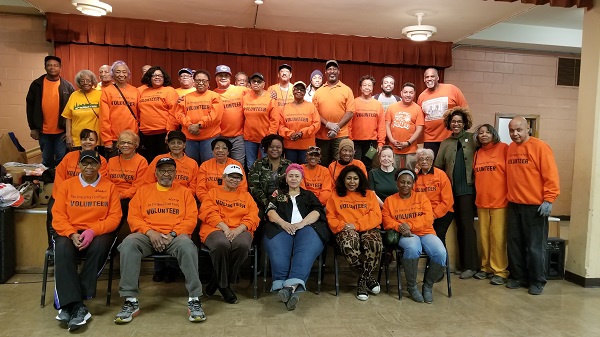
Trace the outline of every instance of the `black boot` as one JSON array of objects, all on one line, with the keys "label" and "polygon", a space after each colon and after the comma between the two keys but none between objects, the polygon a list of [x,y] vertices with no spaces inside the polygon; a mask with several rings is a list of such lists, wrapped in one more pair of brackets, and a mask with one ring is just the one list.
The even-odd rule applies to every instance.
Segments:
[{"label": "black boot", "polygon": [[433,300],[432,295],[432,287],[435,282],[446,269],[446,267],[438,264],[432,261],[426,271],[422,290],[423,292],[423,296],[425,303],[432,303]]}]

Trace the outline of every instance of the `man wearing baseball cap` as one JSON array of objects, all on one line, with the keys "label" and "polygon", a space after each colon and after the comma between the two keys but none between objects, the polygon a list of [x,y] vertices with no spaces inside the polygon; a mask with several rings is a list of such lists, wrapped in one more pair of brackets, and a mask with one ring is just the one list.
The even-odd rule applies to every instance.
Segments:
[{"label": "man wearing baseball cap", "polygon": [[230,152],[231,157],[241,163],[245,162],[245,150],[243,133],[244,123],[244,115],[242,105],[242,97],[251,90],[245,87],[231,85],[231,79],[232,73],[230,67],[223,65],[216,66],[215,75],[217,87],[214,91],[220,95],[223,106],[223,112],[221,122],[221,136],[229,140],[233,146]]},{"label": "man wearing baseball cap", "polygon": [[193,92],[196,90],[193,79],[194,71],[189,68],[181,68],[178,73],[179,78],[180,88],[175,89],[179,96],[182,97],[189,93]]},{"label": "man wearing baseball cap", "polygon": [[199,278],[198,267],[198,255],[197,248],[190,237],[196,225],[198,212],[193,194],[187,189],[178,184],[174,184],[178,164],[173,158],[163,157],[158,160],[154,172],[157,183],[144,185],[131,200],[129,210],[128,221],[131,232],[119,246],[120,258],[120,272],[119,293],[121,297],[125,297],[124,305],[113,321],[118,324],[128,323],[139,314],[139,302],[137,298],[139,291],[139,276],[142,258],[149,255],[159,253],[165,253],[176,258],[185,277],[185,285],[189,295],[188,302],[188,320],[192,322],[200,322],[206,320],[206,316],[204,312],[199,298],[202,294],[202,286]]},{"label": "man wearing baseball cap", "polygon": [[290,104],[294,99],[291,83],[292,73],[292,67],[288,64],[283,63],[278,68],[278,83],[268,87],[267,90],[271,95],[272,98],[277,99],[279,108],[281,109],[288,104]]},{"label": "man wearing baseball cap", "polygon": [[348,138],[348,124],[352,118],[355,108],[354,95],[351,89],[339,80],[339,63],[335,60],[328,60],[326,64],[325,82],[315,93],[312,101],[319,113],[322,125],[316,135],[316,145],[320,147],[322,151],[322,165],[327,166],[334,160],[338,160],[338,149],[341,140]]}]

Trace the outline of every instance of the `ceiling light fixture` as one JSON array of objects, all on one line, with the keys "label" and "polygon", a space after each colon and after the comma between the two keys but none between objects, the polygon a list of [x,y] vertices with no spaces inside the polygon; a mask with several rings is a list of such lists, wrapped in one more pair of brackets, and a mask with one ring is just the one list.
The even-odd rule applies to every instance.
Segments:
[{"label": "ceiling light fixture", "polygon": [[259,5],[263,4],[263,0],[256,0],[253,2],[257,5]]},{"label": "ceiling light fixture", "polygon": [[99,17],[107,14],[112,12],[112,6],[109,5],[99,0],[71,0],[72,4],[83,14],[86,15]]},{"label": "ceiling light fixture", "polygon": [[425,41],[437,32],[437,28],[434,26],[426,25],[422,25],[422,19],[425,15],[425,13],[419,12],[414,14],[418,20],[418,25],[408,26],[402,29],[402,34],[414,41]]}]

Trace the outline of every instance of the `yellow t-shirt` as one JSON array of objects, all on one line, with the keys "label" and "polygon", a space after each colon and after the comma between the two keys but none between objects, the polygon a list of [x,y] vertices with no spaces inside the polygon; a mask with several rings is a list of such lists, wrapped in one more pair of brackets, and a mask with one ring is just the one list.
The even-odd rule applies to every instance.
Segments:
[{"label": "yellow t-shirt", "polygon": [[100,112],[100,103],[102,91],[93,90],[86,94],[79,90],[72,93],[62,113],[63,118],[70,119],[72,124],[71,129],[71,134],[73,141],[73,146],[81,146],[79,135],[83,129],[88,129],[96,131],[100,136],[100,124],[99,120]]}]

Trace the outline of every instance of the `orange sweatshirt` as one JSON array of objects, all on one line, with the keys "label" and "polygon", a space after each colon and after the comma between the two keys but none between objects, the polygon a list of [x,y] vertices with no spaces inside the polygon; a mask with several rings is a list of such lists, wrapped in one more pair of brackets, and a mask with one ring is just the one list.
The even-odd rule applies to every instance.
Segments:
[{"label": "orange sweatshirt", "polygon": [[217,89],[213,90],[220,95],[224,110],[223,111],[223,116],[221,120],[221,135],[224,137],[235,137],[243,134],[244,126],[244,114],[242,106],[242,100],[243,96],[252,91],[249,88],[230,85],[226,90]]},{"label": "orange sweatshirt", "polygon": [[95,235],[99,235],[109,233],[116,230],[120,222],[122,214],[118,193],[115,186],[106,177],[101,177],[96,187],[90,186],[83,187],[79,177],[67,180],[61,185],[56,194],[55,201],[52,211],[52,226],[60,236],[67,237],[82,230],[92,229]]},{"label": "orange sweatshirt", "polygon": [[286,106],[285,109],[294,101],[293,90],[293,84],[289,83],[287,91],[281,89],[278,83],[268,87],[266,90],[268,93],[275,92],[277,96],[276,101],[277,99],[277,105],[282,111],[284,106]]},{"label": "orange sweatshirt", "polygon": [[392,195],[385,199],[382,211],[384,229],[389,230],[394,230],[399,231],[399,224],[404,223],[410,226],[411,233],[418,236],[422,236],[428,234],[436,234],[433,225],[434,218],[431,204],[425,193],[414,193],[414,191],[408,199],[402,199],[398,193]]},{"label": "orange sweatshirt", "polygon": [[[424,126],[424,119],[421,107],[417,104],[411,101],[411,105],[407,106],[402,102],[397,102],[391,104],[388,108],[386,114],[386,125],[389,125],[390,131],[394,140],[402,142],[408,141],[416,131],[416,126]],[[418,147],[417,145],[417,141],[413,141],[411,145],[407,148],[400,150],[394,147],[393,147],[394,154],[405,154],[416,153]]]},{"label": "orange sweatshirt", "polygon": [[[80,171],[79,165],[80,151],[71,151],[65,155],[61,161],[57,166],[55,170],[55,176],[54,183],[52,189],[52,197],[56,198],[56,194],[60,186],[64,181],[68,179],[79,175]],[[99,175],[106,177],[108,173],[106,160],[101,155],[101,165],[99,171]]]},{"label": "orange sweatshirt", "polygon": [[508,148],[507,153],[507,164],[506,168],[507,176],[508,200],[514,203],[532,205],[540,205],[544,200],[553,203],[560,193],[560,187],[559,176],[554,156],[551,148],[544,142],[534,137],[530,137],[529,139],[521,144],[511,143]]},{"label": "orange sweatshirt", "polygon": [[193,92],[197,90],[195,87],[192,87],[188,89],[186,89],[179,87],[181,88],[176,88],[175,90],[180,98],[188,94],[189,93]]},{"label": "orange sweatshirt", "polygon": [[50,81],[45,77],[43,81],[41,106],[43,121],[41,132],[45,134],[61,134],[64,130],[58,127],[58,122],[62,111],[60,111],[60,98],[59,87],[62,80]]},{"label": "orange sweatshirt", "polygon": [[[205,140],[220,135],[221,131],[220,125],[223,114],[223,107],[219,95],[212,91],[208,90],[204,93],[194,92],[190,93],[184,96],[182,101],[177,105],[176,112],[176,117],[177,121],[182,127],[182,131],[186,136],[187,140]],[[200,124],[199,135],[193,135],[189,132],[188,127],[193,124]]]},{"label": "orange sweatshirt", "polygon": [[443,115],[446,110],[451,109],[456,106],[468,107],[467,102],[462,92],[455,86],[451,84],[438,83],[438,88],[433,91],[426,89],[419,95],[417,103],[421,106],[424,116],[424,142],[440,142],[447,138],[451,135],[451,131],[446,129],[443,122]]},{"label": "orange sweatshirt", "polygon": [[121,198],[132,198],[138,189],[146,183],[145,178],[146,172],[148,168],[148,164],[145,158],[136,153],[131,159],[127,160],[120,155],[109,159],[108,164],[108,177],[116,186]]},{"label": "orange sweatshirt", "polygon": [[478,208],[504,208],[508,206],[507,191],[506,166],[506,154],[508,149],[508,145],[501,142],[494,144],[489,144],[481,148],[474,154],[473,167],[475,178],[476,198],[475,203]]},{"label": "orange sweatshirt", "polygon": [[239,189],[233,192],[226,191],[223,187],[210,189],[200,207],[199,218],[202,222],[200,229],[200,238],[203,243],[211,232],[221,230],[217,226],[220,222],[224,222],[231,229],[236,228],[242,224],[246,226],[248,231],[253,234],[259,224],[258,207],[249,192]]},{"label": "orange sweatshirt", "polygon": [[266,135],[277,133],[279,125],[279,111],[276,106],[276,100],[271,99],[267,90],[261,96],[257,96],[253,91],[243,97],[243,108],[245,120],[244,129],[244,139],[252,142],[259,143]]},{"label": "orange sweatshirt", "polygon": [[[312,102],[316,107],[319,115],[328,121],[335,123],[338,123],[347,112],[355,112],[355,104],[354,95],[351,89],[340,81],[339,82],[332,86],[327,82],[315,91]],[[316,135],[317,140],[318,139],[330,140],[327,136],[329,130],[324,127],[319,129]],[[348,136],[348,123],[338,132],[336,138],[339,138]]]},{"label": "orange sweatshirt", "polygon": [[386,140],[385,117],[386,116],[381,103],[373,98],[366,100],[361,97],[357,97],[355,100],[355,110],[352,119],[348,124],[349,128],[349,137],[353,140],[377,140],[378,146],[383,146]]},{"label": "orange sweatshirt", "polygon": [[105,145],[110,145],[117,140],[120,133],[125,130],[130,130],[137,134],[138,132],[138,123],[135,119],[139,120],[138,104],[140,96],[140,92],[134,87],[128,84],[126,87],[120,89],[130,106],[136,118],[133,117],[131,112],[126,105],[122,97],[114,85],[105,88],[102,92],[100,110],[100,119],[101,139]]},{"label": "orange sweatshirt", "polygon": [[[320,126],[320,117],[314,105],[305,101],[299,105],[293,101],[285,106],[285,109],[280,109],[280,114],[279,118],[280,122],[279,129],[279,133],[284,139],[284,148],[287,149],[306,150],[310,146],[315,146],[315,135]],[[302,131],[302,138],[292,141],[289,136],[298,131]]]},{"label": "orange sweatshirt", "polygon": [[[224,169],[229,165],[237,165],[240,167],[244,167],[239,162],[231,158],[227,158],[227,162],[222,165],[218,164],[215,158],[211,158],[200,165],[198,172],[196,192],[196,197],[201,203],[210,189],[221,187],[224,183],[222,182]],[[244,176],[238,188],[241,191],[248,191],[248,186],[247,181]],[[222,184],[218,184],[220,180]]]},{"label": "orange sweatshirt", "polygon": [[354,159],[347,165],[343,165],[338,162],[340,161],[334,161],[329,165],[328,169],[330,173],[332,180],[332,188],[335,189],[335,182],[340,173],[343,169],[344,168],[349,165],[353,165],[357,166],[364,172],[365,176],[369,176],[368,175],[365,165],[361,161],[356,159]]},{"label": "orange sweatshirt", "polygon": [[433,214],[435,219],[442,217],[448,212],[453,210],[453,204],[454,202],[451,184],[445,172],[433,166],[427,174],[419,173],[418,178],[412,189],[416,192],[424,192],[432,204]]},{"label": "orange sweatshirt", "polygon": [[198,213],[195,200],[192,194],[189,190],[177,184],[173,184],[170,188],[164,188],[155,183],[142,186],[131,200],[129,207],[128,222],[132,233],[138,232],[144,234],[151,229],[162,234],[168,234],[173,230],[179,235],[191,235],[196,226]]},{"label": "orange sweatshirt", "polygon": [[368,189],[365,198],[359,192],[348,192],[345,197],[339,197],[335,191],[327,202],[326,209],[326,215],[329,226],[334,234],[341,232],[346,224],[354,224],[358,232],[362,232],[379,227],[382,221],[382,215],[375,193]]},{"label": "orange sweatshirt", "polygon": [[314,193],[317,197],[324,207],[332,194],[332,189],[334,185],[331,174],[328,169],[323,166],[318,165],[313,169],[309,169],[307,165],[303,163],[302,167],[304,168],[304,176],[301,183],[300,187],[310,191]]},{"label": "orange sweatshirt", "polygon": [[[176,159],[176,176],[173,182],[189,189],[193,196],[196,192],[198,170],[198,166],[196,161],[185,155],[182,158]],[[145,183],[153,183],[157,182],[156,175],[156,164],[158,160],[164,157],[172,157],[170,153],[166,154],[158,155],[149,165],[145,175]]]},{"label": "orange sweatshirt", "polygon": [[147,135],[162,133],[176,129],[172,124],[174,120],[174,112],[179,96],[175,90],[171,86],[166,87],[165,86],[158,88],[149,88],[142,91],[138,105],[140,125],[140,131]]}]

